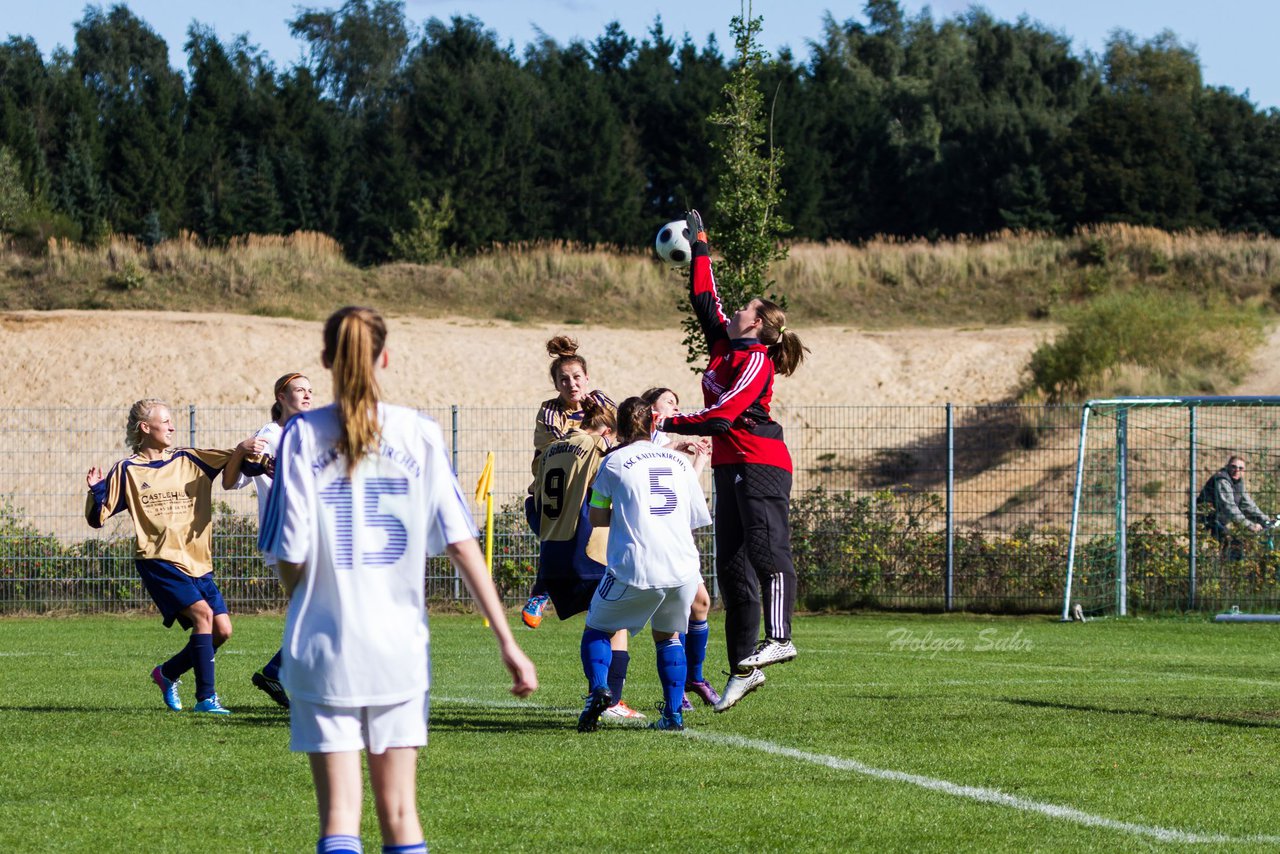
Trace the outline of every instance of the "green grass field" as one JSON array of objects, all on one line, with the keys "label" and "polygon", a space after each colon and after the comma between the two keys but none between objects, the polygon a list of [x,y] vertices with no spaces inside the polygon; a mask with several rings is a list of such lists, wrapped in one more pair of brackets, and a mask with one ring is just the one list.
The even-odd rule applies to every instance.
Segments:
[{"label": "green grass field", "polygon": [[[1280,845],[1280,795],[1277,790],[1280,720],[1280,627],[1169,620],[1098,621],[1083,625],[1028,619],[882,615],[803,617],[796,622],[797,661],[769,669],[769,683],[728,713],[689,712],[684,735],[616,726],[585,736],[573,730],[584,686],[578,662],[579,618],[518,635],[538,666],[543,687],[528,702],[511,699],[488,632],[475,617],[433,616],[434,678],[431,741],[420,764],[419,804],[433,852],[513,850],[823,850],[1103,850],[1183,847],[1262,850]],[[147,672],[183,641],[153,618],[99,616],[0,620],[0,730],[4,751],[0,787],[0,851],[310,851],[317,831],[306,760],[287,751],[287,715],[249,685],[249,676],[274,650],[283,620],[268,616],[235,618],[236,634],[219,657],[219,690],[234,716],[215,720],[165,711]],[[658,696],[651,642],[636,637],[626,698],[650,714]],[[714,613],[707,671],[722,685],[720,624]],[[379,850],[371,802],[366,809],[365,850]],[[184,703],[192,704],[190,678],[183,685]]]}]

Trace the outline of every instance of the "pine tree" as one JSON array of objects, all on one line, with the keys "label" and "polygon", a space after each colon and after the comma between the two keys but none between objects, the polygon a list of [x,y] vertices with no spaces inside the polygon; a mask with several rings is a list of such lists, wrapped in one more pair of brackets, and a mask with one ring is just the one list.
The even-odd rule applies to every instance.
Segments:
[{"label": "pine tree", "polygon": [[[717,288],[723,305],[735,309],[770,290],[775,282],[767,277],[771,263],[787,258],[787,249],[780,241],[790,228],[776,211],[783,194],[780,177],[784,153],[772,145],[770,127],[772,117],[766,114],[764,99],[757,82],[767,55],[758,42],[764,18],[751,16],[751,4],[747,2],[745,14],[733,17],[730,28],[736,45],[736,61],[723,91],[726,103],[709,117],[710,124],[723,129],[723,137],[712,143],[723,157],[713,218],[708,222],[721,260],[717,265]],[[702,333],[686,299],[685,343],[691,365],[705,362],[706,350]],[[785,306],[785,298],[769,293],[768,298]]]}]

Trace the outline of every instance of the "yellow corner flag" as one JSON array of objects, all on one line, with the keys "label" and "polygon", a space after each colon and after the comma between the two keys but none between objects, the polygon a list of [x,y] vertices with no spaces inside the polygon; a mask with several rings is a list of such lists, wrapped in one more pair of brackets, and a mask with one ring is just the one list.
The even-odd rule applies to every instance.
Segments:
[{"label": "yellow corner flag", "polygon": [[475,495],[475,499],[478,504],[485,500],[485,496],[491,491],[492,485],[495,461],[495,457],[494,452],[489,451],[485,463],[476,486]]},{"label": "yellow corner flag", "polygon": [[[492,486],[495,462],[494,452],[489,451],[485,463],[476,486],[475,497],[476,502],[485,504],[486,514],[484,551],[487,569],[491,578],[493,571],[493,548],[494,526]],[[490,622],[485,617],[483,623],[487,628]]]}]

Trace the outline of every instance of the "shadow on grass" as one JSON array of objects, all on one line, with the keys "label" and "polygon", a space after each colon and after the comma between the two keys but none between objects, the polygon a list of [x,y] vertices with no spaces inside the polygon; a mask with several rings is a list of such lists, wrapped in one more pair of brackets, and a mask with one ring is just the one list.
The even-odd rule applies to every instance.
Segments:
[{"label": "shadow on grass", "polygon": [[1206,714],[1187,714],[1163,712],[1144,709],[1108,708],[1097,706],[1072,704],[1024,699],[1001,698],[1001,702],[1033,708],[1051,709],[1108,714],[1113,715],[1147,717],[1166,720],[1209,724],[1250,729],[1280,729],[1280,713],[1274,712],[1256,713],[1259,719],[1255,720],[1214,716]]},{"label": "shadow on grass", "polygon": [[14,705],[0,704],[0,714],[13,713],[81,715],[95,715],[108,714],[150,718],[154,716],[172,719],[186,718],[213,721],[220,725],[269,726],[279,725],[288,726],[289,720],[287,710],[232,710],[232,714],[227,716],[191,713],[188,709],[178,712],[156,709],[145,709],[134,706],[92,706]]},{"label": "shadow on grass", "polygon": [[478,710],[474,709],[440,708],[433,706],[430,716],[430,730],[435,731],[524,731],[563,730],[567,727],[572,727],[572,720],[562,713],[550,710],[518,708]]}]

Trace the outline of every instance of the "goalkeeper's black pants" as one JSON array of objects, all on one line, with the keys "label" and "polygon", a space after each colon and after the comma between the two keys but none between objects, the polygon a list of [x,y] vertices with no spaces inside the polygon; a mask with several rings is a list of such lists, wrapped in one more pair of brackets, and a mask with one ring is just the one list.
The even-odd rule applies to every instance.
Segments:
[{"label": "goalkeeper's black pants", "polygon": [[717,578],[726,615],[725,630],[729,667],[736,670],[738,663],[755,651],[763,617],[765,637],[788,641],[791,636],[791,619],[796,597],[796,575],[790,547],[789,500],[792,482],[791,472],[774,466],[744,463],[716,466],[713,471],[715,487],[715,539],[717,551]]}]

